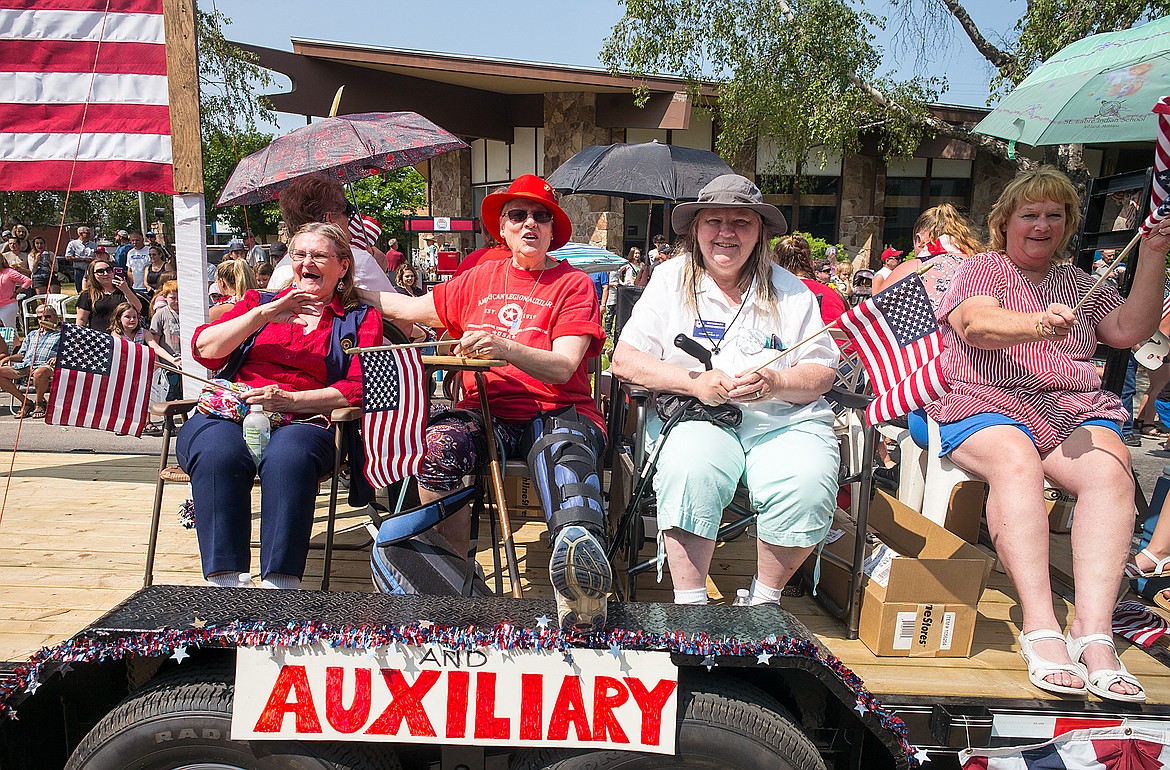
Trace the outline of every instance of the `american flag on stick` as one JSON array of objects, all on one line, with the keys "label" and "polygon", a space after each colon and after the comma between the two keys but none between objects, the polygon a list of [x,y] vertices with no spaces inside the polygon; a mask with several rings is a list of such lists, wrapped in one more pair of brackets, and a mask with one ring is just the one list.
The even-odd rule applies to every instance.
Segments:
[{"label": "american flag on stick", "polygon": [[155,352],[150,348],[110,334],[71,324],[63,324],[58,352],[45,423],[90,428],[139,436],[147,421],[151,378],[155,365]]},{"label": "american flag on stick", "polygon": [[425,449],[425,432],[427,417],[427,403],[421,354],[417,348],[374,351],[360,354],[363,383],[363,441],[366,454],[365,473],[367,480],[377,489],[418,473]]},{"label": "american flag on stick", "polygon": [[173,194],[172,151],[162,0],[54,0],[47,2],[0,0],[0,91],[5,108],[0,113],[0,190],[130,190]]},{"label": "american flag on stick", "polygon": [[381,225],[374,218],[356,213],[350,216],[348,225],[351,243],[367,251],[371,252],[382,232]]},{"label": "american flag on stick", "polygon": [[1142,234],[1147,234],[1156,225],[1170,214],[1170,140],[1170,97],[1162,97],[1151,110],[1158,115],[1154,172],[1151,194],[1151,211],[1141,227]]},{"label": "american flag on stick", "polygon": [[839,326],[856,345],[874,390],[875,397],[865,411],[868,424],[885,422],[919,408],[949,392],[940,370],[941,336],[933,309],[920,276],[914,273],[839,317]]}]

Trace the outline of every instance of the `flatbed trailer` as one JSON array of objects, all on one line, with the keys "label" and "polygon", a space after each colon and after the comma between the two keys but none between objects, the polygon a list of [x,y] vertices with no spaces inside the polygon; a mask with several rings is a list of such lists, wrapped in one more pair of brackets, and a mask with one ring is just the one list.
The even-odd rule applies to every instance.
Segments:
[{"label": "flatbed trailer", "polygon": [[[161,690],[210,674],[231,679],[239,627],[258,624],[269,630],[379,625],[392,629],[425,619],[439,627],[501,623],[536,634],[541,617],[556,618],[548,599],[447,600],[380,596],[369,592],[368,554],[341,551],[333,569],[336,593],[239,591],[200,587],[195,536],[175,525],[164,525],[156,567],[161,581],[189,586],[156,586],[138,593],[148,512],[125,503],[149,498],[154,460],[148,457],[29,452],[18,457],[0,544],[0,654],[14,662],[0,666],[0,686],[9,686],[17,720],[0,717],[0,769],[62,767],[87,734],[124,700],[123,713],[145,699],[164,703]],[[762,697],[817,750],[816,767],[910,767],[924,757],[935,767],[954,767],[965,748],[1033,744],[1080,726],[1117,725],[1170,731],[1170,669],[1148,652],[1119,642],[1123,660],[1145,685],[1150,702],[1130,707],[1098,701],[1049,698],[1029,684],[1014,641],[1020,619],[1010,581],[994,571],[981,601],[970,658],[878,658],[859,641],[846,639],[843,625],[811,596],[784,598],[785,611],[714,605],[693,610],[655,603],[669,601],[669,587],[643,575],[637,603],[611,605],[611,627],[651,635],[675,633],[671,659],[679,668],[680,687],[725,700],[728,690]],[[406,767],[542,767],[497,747],[379,744],[374,753],[392,751]],[[513,513],[527,596],[547,596],[547,547],[539,514],[518,509]],[[750,579],[755,547],[750,537],[719,545],[712,567],[712,598],[723,602]],[[1067,535],[1052,535],[1056,572],[1068,563]],[[693,641],[731,639],[739,646],[718,647],[709,661]],[[88,650],[70,669],[59,667],[60,650]],[[27,657],[46,660],[30,693]],[[171,486],[165,510],[177,508],[183,490]],[[124,639],[138,640],[133,655],[115,655]],[[1067,617],[1071,607],[1061,595],[1053,594],[1059,617]],[[311,558],[307,582],[319,577],[320,560]],[[677,757],[659,756],[657,767],[678,766]],[[372,749],[365,743],[339,747],[351,753]],[[358,522],[361,511],[343,517],[341,527]],[[761,664],[757,650],[781,649]],[[726,767],[742,766],[746,758],[727,756]],[[324,515],[318,517],[314,538],[323,536]],[[332,632],[304,638],[330,642]],[[609,638],[579,644],[605,647]],[[490,553],[481,562],[492,578]],[[899,719],[887,719],[878,702]],[[163,766],[200,766],[194,761]]]}]

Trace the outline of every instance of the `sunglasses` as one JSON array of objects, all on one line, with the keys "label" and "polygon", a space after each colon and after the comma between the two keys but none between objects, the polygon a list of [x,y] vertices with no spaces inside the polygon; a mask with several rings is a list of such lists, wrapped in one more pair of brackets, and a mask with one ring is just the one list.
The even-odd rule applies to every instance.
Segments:
[{"label": "sunglasses", "polygon": [[518,224],[525,222],[530,216],[536,222],[540,224],[546,224],[552,221],[553,217],[552,212],[541,210],[511,209],[504,214],[510,222]]},{"label": "sunglasses", "polygon": [[107,274],[111,272],[110,268],[97,268],[92,271],[96,274]]}]

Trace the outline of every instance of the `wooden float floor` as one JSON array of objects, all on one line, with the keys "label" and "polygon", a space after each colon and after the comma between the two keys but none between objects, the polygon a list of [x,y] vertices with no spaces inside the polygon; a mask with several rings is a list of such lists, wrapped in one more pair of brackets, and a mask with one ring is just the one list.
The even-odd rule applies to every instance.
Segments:
[{"label": "wooden float floor", "polygon": [[[141,587],[157,459],[152,456],[22,452],[16,457],[0,523],[0,660],[21,661],[42,645],[60,643]],[[908,659],[875,657],[860,641],[844,639],[843,626],[810,596],[784,599],[784,605],[878,694],[1036,700],[1047,696],[1029,684],[1016,641],[1021,618],[1011,584],[1002,573],[994,572],[979,605],[979,616],[971,658]],[[176,512],[188,493],[185,485],[166,486],[155,569],[156,584],[202,584],[196,534],[178,525]],[[513,524],[525,589],[539,596],[548,596],[548,547],[543,520],[516,510]],[[712,601],[728,601],[749,582],[755,564],[755,541],[746,536],[717,547],[709,587]],[[1151,656],[1117,638],[1124,663],[1143,682],[1152,704],[1170,704],[1170,670]],[[367,551],[335,551],[332,589],[340,591],[372,591]],[[340,542],[360,542],[364,537],[361,512],[345,508],[339,518]],[[669,575],[657,585],[652,574],[644,574],[639,585],[639,601],[671,601]],[[323,540],[328,499],[326,486],[318,497],[314,542]],[[310,553],[305,587],[319,586],[322,562],[320,549]],[[1071,563],[1067,536],[1053,536],[1054,564]],[[1066,622],[1072,610],[1063,599],[1053,596],[1058,618]],[[491,585],[493,568],[489,550],[480,559]]]}]

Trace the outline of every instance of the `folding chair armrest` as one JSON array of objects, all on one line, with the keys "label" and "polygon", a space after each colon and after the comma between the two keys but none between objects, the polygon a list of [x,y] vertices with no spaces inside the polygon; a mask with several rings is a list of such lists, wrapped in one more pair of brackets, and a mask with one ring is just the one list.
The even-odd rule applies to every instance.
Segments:
[{"label": "folding chair armrest", "polygon": [[331,422],[350,422],[358,420],[362,415],[362,408],[351,406],[334,409],[330,415]]},{"label": "folding chair armrest", "polygon": [[872,400],[872,396],[863,394],[859,394],[837,386],[833,386],[825,396],[830,401],[848,409],[862,410],[866,408]]},{"label": "folding chair armrest", "polygon": [[151,414],[160,417],[173,417],[179,415],[186,415],[196,406],[197,401],[193,399],[152,403],[150,410]]}]

